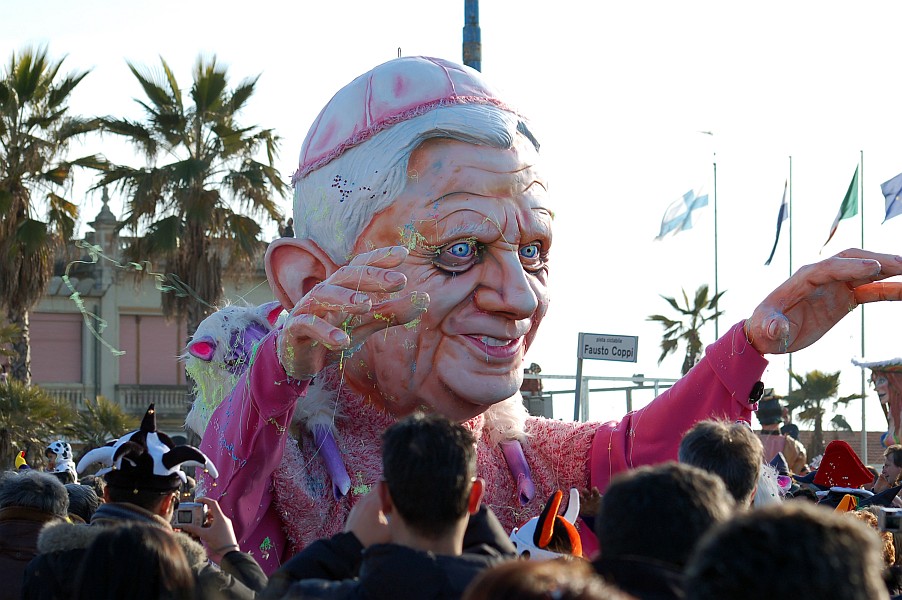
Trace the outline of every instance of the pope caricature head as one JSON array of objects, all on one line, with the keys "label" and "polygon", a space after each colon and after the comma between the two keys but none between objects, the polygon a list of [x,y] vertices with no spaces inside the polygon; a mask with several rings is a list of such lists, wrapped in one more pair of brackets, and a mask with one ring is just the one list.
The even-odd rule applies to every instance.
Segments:
[{"label": "pope caricature head", "polygon": [[429,294],[429,308],[417,321],[373,335],[343,364],[345,382],[398,417],[425,405],[453,419],[465,420],[516,394],[522,381],[521,363],[549,303],[547,285],[552,215],[546,182],[538,166],[538,143],[524,120],[495,93],[475,70],[438,59],[408,56],[380,65],[339,90],[312,125],[303,146],[295,182],[294,212],[296,239],[283,238],[271,244],[265,262],[270,282],[283,306],[290,308],[314,286],[357,255],[380,247],[405,246],[409,254],[397,269],[407,277],[406,290]]}]

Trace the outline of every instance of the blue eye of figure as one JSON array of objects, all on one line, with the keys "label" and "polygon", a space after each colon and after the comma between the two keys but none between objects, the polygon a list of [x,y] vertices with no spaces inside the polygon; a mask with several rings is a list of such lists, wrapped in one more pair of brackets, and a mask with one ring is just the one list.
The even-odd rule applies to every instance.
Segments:
[{"label": "blue eye of figure", "polygon": [[448,252],[452,255],[458,258],[467,258],[472,254],[474,250],[473,245],[467,242],[460,242],[454,244],[448,248]]},{"label": "blue eye of figure", "polygon": [[535,259],[539,257],[539,248],[537,244],[531,244],[520,249],[520,254],[523,258],[530,259]]}]

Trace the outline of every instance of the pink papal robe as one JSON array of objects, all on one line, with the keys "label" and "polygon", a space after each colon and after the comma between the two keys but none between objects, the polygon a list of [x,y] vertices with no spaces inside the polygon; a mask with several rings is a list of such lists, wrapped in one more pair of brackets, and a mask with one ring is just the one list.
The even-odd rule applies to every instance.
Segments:
[{"label": "pink papal robe", "polygon": [[[305,395],[308,383],[289,380],[277,359],[275,330],[260,343],[249,369],[211,417],[200,447],[215,462],[220,476],[215,482],[201,475],[200,488],[206,496],[217,500],[232,521],[242,550],[252,553],[268,574],[309,543],[339,532],[352,506],[381,476],[380,435],[396,418],[366,403],[345,386],[335,366],[317,376],[317,384],[337,390],[335,438],[353,485],[349,493],[338,501],[333,496],[331,482],[308,429],[292,430],[291,421],[296,402]],[[768,363],[747,341],[739,323],[706,349],[705,357],[682,379],[647,406],[624,416],[619,422],[579,423],[529,417],[524,428],[528,436],[521,444],[536,487],[536,495],[525,507],[519,503],[517,487],[499,446],[488,439],[482,414],[464,423],[477,438],[478,475],[486,481],[485,500],[508,530],[537,515],[553,490],[596,486],[603,491],[614,474],[632,467],[676,459],[680,438],[695,422],[708,418],[749,421],[754,405],[749,402],[749,393]]]}]

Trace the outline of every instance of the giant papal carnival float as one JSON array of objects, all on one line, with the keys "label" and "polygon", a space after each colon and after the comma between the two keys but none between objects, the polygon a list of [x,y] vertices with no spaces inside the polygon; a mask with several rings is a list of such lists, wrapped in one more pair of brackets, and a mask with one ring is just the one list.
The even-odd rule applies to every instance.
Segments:
[{"label": "giant papal carnival float", "polygon": [[[697,421],[709,417],[750,420],[768,353],[794,352],[811,344],[859,303],[900,296],[899,284],[873,282],[902,273],[902,259],[855,249],[803,269],[771,293],[752,314],[708,347],[704,358],[681,380],[647,406],[609,424],[566,422],[528,416],[520,396],[523,361],[549,305],[549,275],[554,211],[579,211],[579,203],[606,199],[570,198],[553,202],[540,160],[540,136],[532,124],[475,70],[433,57],[402,57],[377,66],[338,91],[310,126],[293,179],[295,237],[272,241],[265,256],[267,277],[279,304],[214,315],[199,328],[185,356],[203,392],[189,424],[202,434],[201,448],[218,466],[219,479],[200,476],[200,492],[218,500],[233,521],[242,549],[251,552],[269,573],[313,540],[339,532],[351,508],[381,477],[380,434],[395,420],[414,411],[434,411],[467,425],[478,442],[478,475],[485,480],[485,501],[509,531],[541,513],[543,503],[557,490],[604,488],[614,474],[635,466],[675,459],[681,435]],[[630,296],[629,282],[609,282],[624,299]],[[584,553],[592,552],[591,533],[581,526]],[[574,267],[566,277],[589,277],[586,267]],[[635,276],[651,273],[654,265],[644,265]],[[561,99],[581,107],[583,99]]]}]

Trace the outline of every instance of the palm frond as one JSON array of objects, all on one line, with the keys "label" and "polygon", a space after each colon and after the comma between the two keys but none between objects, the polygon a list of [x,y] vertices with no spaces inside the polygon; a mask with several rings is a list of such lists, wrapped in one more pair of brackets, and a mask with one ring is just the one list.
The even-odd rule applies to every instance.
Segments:
[{"label": "palm frond", "polygon": [[255,77],[246,79],[239,83],[233,91],[229,103],[229,112],[234,114],[240,111],[245,105],[254,92],[256,84],[259,78],[259,75]]}]

